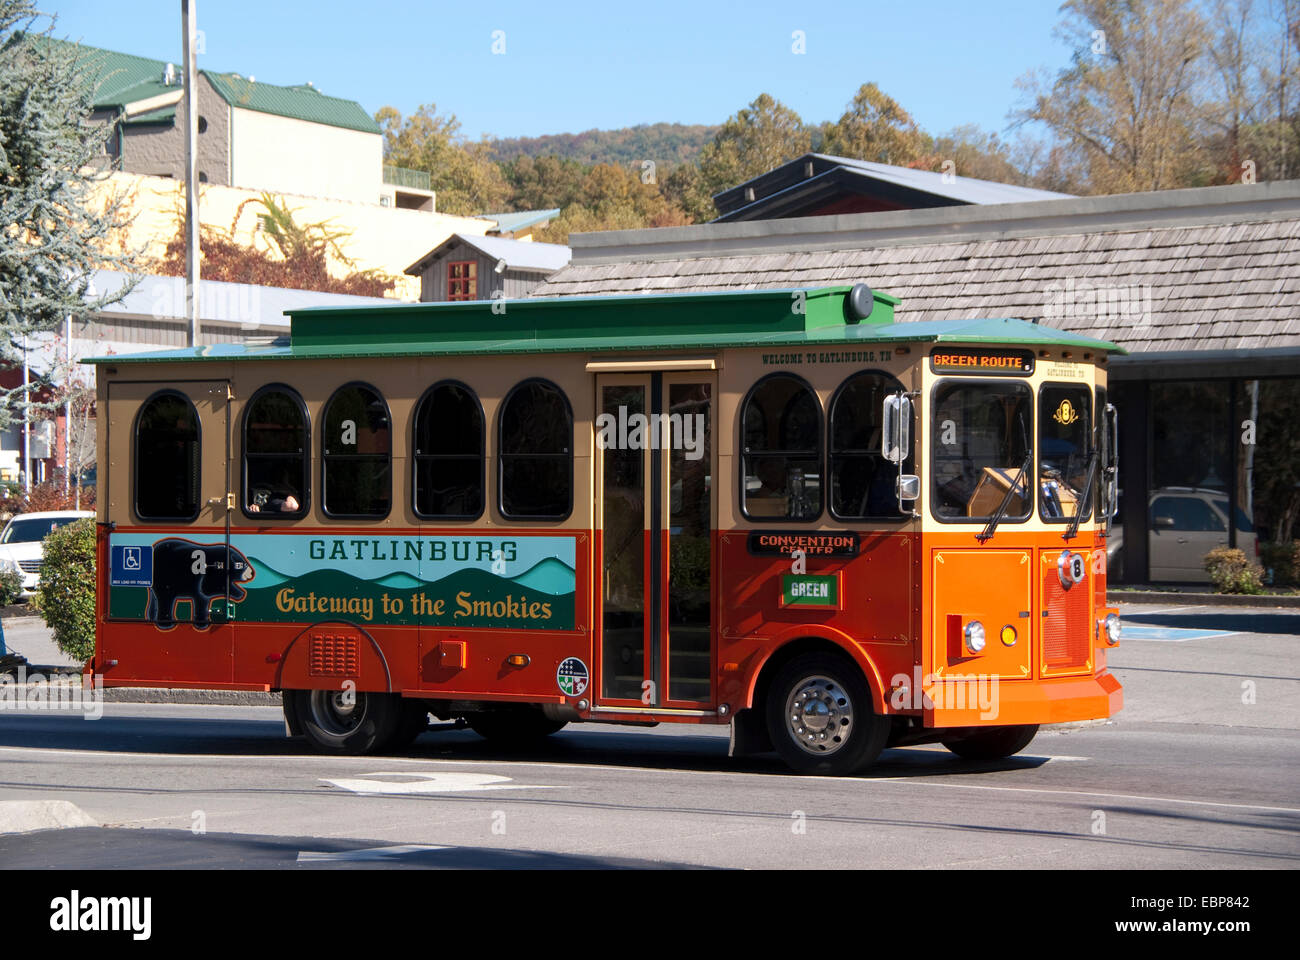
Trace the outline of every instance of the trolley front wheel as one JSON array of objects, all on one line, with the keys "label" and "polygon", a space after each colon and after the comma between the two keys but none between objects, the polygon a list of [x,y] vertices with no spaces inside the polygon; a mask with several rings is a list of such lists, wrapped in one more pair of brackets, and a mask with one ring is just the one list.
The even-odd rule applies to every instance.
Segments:
[{"label": "trolley front wheel", "polygon": [[962,738],[942,741],[943,745],[953,753],[965,759],[979,761],[986,761],[1007,758],[1025,749],[1034,738],[1038,730],[1038,725],[1011,726],[993,727]]},{"label": "trolley front wheel", "polygon": [[797,772],[828,775],[845,775],[861,770],[873,762],[883,749],[889,732],[889,720],[873,711],[870,691],[858,668],[845,658],[822,653],[797,657],[781,669],[768,692],[765,710],[771,741],[782,759]]}]

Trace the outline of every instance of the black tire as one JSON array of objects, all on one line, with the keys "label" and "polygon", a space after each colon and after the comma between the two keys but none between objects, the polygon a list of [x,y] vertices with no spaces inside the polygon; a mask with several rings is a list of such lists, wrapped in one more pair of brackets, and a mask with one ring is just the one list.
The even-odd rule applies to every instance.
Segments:
[{"label": "black tire", "polygon": [[769,689],[764,710],[771,742],[782,759],[799,774],[848,775],[868,767],[883,750],[891,726],[888,719],[874,712],[870,690],[856,665],[846,658],[821,652],[797,657],[780,670]]},{"label": "black tire", "polygon": [[965,759],[975,761],[986,761],[1002,759],[1018,753],[1029,745],[1038,731],[1038,725],[993,727],[959,739],[941,741],[949,751]]},{"label": "black tire", "polygon": [[476,734],[497,745],[511,747],[534,745],[567,726],[566,721],[548,719],[540,709],[525,708],[490,711],[466,715],[465,719]]},{"label": "black tire", "polygon": [[297,719],[298,726],[309,743],[321,752],[359,755],[379,752],[389,746],[397,732],[402,715],[402,699],[396,694],[357,692],[346,694],[342,691],[285,691]]}]

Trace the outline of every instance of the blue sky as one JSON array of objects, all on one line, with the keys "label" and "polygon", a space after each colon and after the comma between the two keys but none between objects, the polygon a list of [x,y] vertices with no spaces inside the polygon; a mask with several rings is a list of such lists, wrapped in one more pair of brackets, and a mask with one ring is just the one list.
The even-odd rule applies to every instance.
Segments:
[{"label": "blue sky", "polygon": [[[1017,99],[1014,81],[1031,68],[1060,69],[1070,54],[1052,35],[1060,14],[1054,0],[863,0],[859,2],[645,2],[613,0],[598,3],[432,2],[313,0],[198,0],[198,20],[207,44],[199,65],[282,84],[311,81],[325,93],[357,100],[371,113],[387,103],[406,113],[428,101],[458,116],[467,135],[526,136],[658,122],[719,123],[764,91],[773,94],[809,121],[836,120],[860,84],[874,80],[933,134],[967,122],[1001,132]],[[180,61],[180,0],[37,0],[40,8],[59,14],[58,35],[123,52]],[[792,53],[794,31],[803,31],[806,53]],[[493,54],[494,31],[504,31],[504,53]]]}]

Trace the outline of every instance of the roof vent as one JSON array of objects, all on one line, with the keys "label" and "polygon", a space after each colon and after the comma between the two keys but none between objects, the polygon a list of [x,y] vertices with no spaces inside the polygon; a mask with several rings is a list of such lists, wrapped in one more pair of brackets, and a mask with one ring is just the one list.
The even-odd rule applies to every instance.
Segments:
[{"label": "roof vent", "polygon": [[805,162],[804,167],[804,174],[805,178],[812,178],[814,174],[814,163],[810,160]]},{"label": "roof vent", "polygon": [[171,86],[175,84],[176,80],[176,69],[174,63],[168,62],[165,67],[162,77],[162,83],[167,86]]},{"label": "roof vent", "polygon": [[753,187],[746,187],[743,194],[745,202],[753,202],[755,199],[755,193]]}]

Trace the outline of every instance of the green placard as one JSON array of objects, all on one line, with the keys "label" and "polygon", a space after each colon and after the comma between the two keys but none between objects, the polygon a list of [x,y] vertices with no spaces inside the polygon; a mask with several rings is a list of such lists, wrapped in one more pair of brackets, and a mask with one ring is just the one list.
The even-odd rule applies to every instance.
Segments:
[{"label": "green placard", "polygon": [[788,606],[794,605],[803,606],[839,608],[839,577],[834,575],[788,574],[783,576],[782,589],[783,605]]}]

